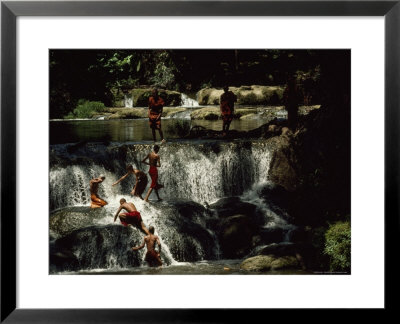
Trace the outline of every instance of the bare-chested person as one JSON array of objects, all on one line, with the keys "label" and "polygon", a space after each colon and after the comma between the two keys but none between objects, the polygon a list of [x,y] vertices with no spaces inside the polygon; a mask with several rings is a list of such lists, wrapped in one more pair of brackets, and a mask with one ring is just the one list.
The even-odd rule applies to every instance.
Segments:
[{"label": "bare-chested person", "polygon": [[[147,252],[145,258],[146,261],[150,267],[162,266],[162,262],[160,258],[161,248],[161,244],[158,236],[154,235],[154,227],[150,225],[149,230],[150,234],[149,235],[144,237],[143,243],[141,245],[136,247],[132,247],[133,252],[142,249],[146,244],[147,250]],[[158,253],[155,249],[155,244],[157,243],[159,247]]]},{"label": "bare-chested person", "polygon": [[166,142],[163,136],[163,133],[161,127],[161,117],[163,112],[164,100],[160,97],[158,93],[158,88],[157,90],[156,88],[152,90],[152,96],[149,97],[149,101],[148,105],[149,107],[148,112],[149,124],[152,131],[152,133],[154,144],[156,141],[156,135],[155,130],[158,129],[162,145]]},{"label": "bare-chested person", "polygon": [[[118,214],[122,225],[126,226],[131,225],[137,228],[143,232],[143,233],[148,235],[149,233],[148,229],[146,227],[143,222],[140,214],[133,203],[128,203],[124,198],[120,198],[120,206],[117,211],[114,218],[114,222],[115,222],[118,216]],[[126,210],[126,212],[122,213],[120,213],[122,209]]]},{"label": "bare-chested person", "polygon": [[129,165],[126,170],[127,170],[127,174],[126,174],[113,184],[111,185],[113,186],[117,185],[119,183],[123,180],[125,179],[131,174],[135,175],[136,179],[136,182],[134,187],[132,191],[131,190],[131,195],[136,196],[143,200],[142,195],[147,185],[148,181],[147,175],[144,172],[137,169],[134,169],[132,165]]},{"label": "bare-chested person", "polygon": [[104,206],[108,204],[107,202],[102,199],[98,196],[98,187],[101,182],[105,179],[105,175],[101,175],[97,178],[93,178],[95,179],[90,180],[90,184],[91,202],[91,208],[99,208]]},{"label": "bare-chested person", "polygon": [[[147,202],[150,195],[153,190],[153,188],[155,192],[159,201],[163,199],[159,198],[158,190],[164,187],[162,186],[164,185],[158,184],[158,170],[157,168],[161,166],[160,161],[160,157],[158,154],[160,148],[158,145],[154,145],[153,150],[153,151],[146,156],[143,160],[142,163],[146,164],[150,166],[149,172],[152,182],[146,196],[144,200]],[[145,162],[148,158],[149,162]]]}]

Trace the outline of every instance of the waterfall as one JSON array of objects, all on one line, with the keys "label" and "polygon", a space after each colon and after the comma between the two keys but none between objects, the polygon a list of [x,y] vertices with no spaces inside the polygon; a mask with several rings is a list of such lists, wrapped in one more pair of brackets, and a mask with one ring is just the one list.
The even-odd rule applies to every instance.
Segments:
[{"label": "waterfall", "polygon": [[[124,227],[117,220],[114,224],[114,216],[119,206],[119,200],[123,197],[134,203],[146,226],[154,226],[162,246],[162,258],[164,265],[170,265],[207,260],[219,260],[223,255],[219,243],[219,235],[221,219],[210,205],[222,198],[239,197],[239,201],[249,203],[256,208],[255,217],[262,214],[261,237],[272,234],[278,237],[278,242],[285,241],[283,237],[293,226],[288,224],[283,213],[278,214],[271,209],[260,194],[268,183],[268,172],[270,161],[270,151],[267,142],[223,142],[171,143],[166,146],[162,146],[159,153],[161,161],[159,182],[166,186],[159,192],[164,201],[155,203],[147,203],[129,194],[135,181],[132,175],[116,186],[111,185],[125,173],[125,166],[130,164],[146,172],[149,167],[140,163],[151,149],[150,145],[141,144],[133,145],[91,143],[79,145],[61,144],[52,146],[50,153],[50,234],[51,272],[104,269],[118,270],[133,267],[146,266],[145,258],[146,248],[133,253],[129,248],[141,244],[143,236],[136,228]],[[98,194],[109,203],[101,209],[90,209],[89,180],[103,173],[106,179],[99,185]],[[155,198],[153,193],[150,200]]]},{"label": "waterfall", "polygon": [[181,107],[191,108],[195,108],[199,107],[199,103],[195,100],[188,97],[186,94],[182,93],[181,96]]},{"label": "waterfall", "polygon": [[[170,144],[166,147],[162,147],[159,153],[162,165],[159,169],[159,182],[165,186],[160,192],[161,197],[167,199],[187,199],[199,203],[210,203],[220,198],[240,195],[251,188],[253,184],[267,182],[270,159],[270,153],[265,143],[259,142],[252,143],[231,143],[177,144]],[[132,145],[124,146],[125,154],[124,160],[119,160],[114,156],[120,154],[116,149],[99,147],[99,151],[104,151],[103,155],[96,156],[96,162],[87,162],[88,158],[85,154],[90,156],[92,152],[88,150],[82,152],[86,163],[63,166],[53,165],[50,170],[50,206],[51,210],[69,206],[80,206],[89,204],[90,197],[89,188],[89,180],[101,174],[107,176],[104,182],[99,188],[99,195],[107,201],[114,198],[122,192],[129,193],[134,185],[133,176],[116,187],[110,185],[125,174],[125,166],[131,164],[147,173],[148,166],[140,163],[151,149],[150,145]],[[116,170],[110,173],[111,168]]]},{"label": "waterfall", "polygon": [[124,107],[127,108],[132,108],[133,106],[133,101],[132,94],[124,94]]}]

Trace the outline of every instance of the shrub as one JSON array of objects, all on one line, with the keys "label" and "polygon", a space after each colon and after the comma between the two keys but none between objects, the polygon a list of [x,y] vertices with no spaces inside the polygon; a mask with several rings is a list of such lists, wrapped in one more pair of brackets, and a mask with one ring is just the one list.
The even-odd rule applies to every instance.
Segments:
[{"label": "shrub", "polygon": [[179,136],[180,137],[184,137],[189,134],[191,125],[191,122],[188,120],[174,120],[174,121],[170,123],[167,125],[167,129],[168,133]]},{"label": "shrub", "polygon": [[338,222],[332,225],[331,224],[325,234],[325,246],[324,253],[330,257],[330,271],[350,271],[351,259],[351,231],[350,222],[346,221],[347,222]]},{"label": "shrub", "polygon": [[105,106],[102,102],[83,100],[85,99],[80,99],[77,106],[72,113],[68,113],[70,114],[65,117],[69,119],[74,118],[91,118],[96,113],[102,112],[105,110]]}]

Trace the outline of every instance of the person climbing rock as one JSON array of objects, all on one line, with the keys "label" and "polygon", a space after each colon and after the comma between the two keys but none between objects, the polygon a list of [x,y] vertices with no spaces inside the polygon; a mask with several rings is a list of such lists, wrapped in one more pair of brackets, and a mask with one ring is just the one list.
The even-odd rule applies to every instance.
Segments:
[{"label": "person climbing rock", "polygon": [[130,165],[126,168],[127,172],[127,173],[119,179],[119,180],[112,184],[113,187],[125,179],[131,174],[133,174],[136,178],[136,182],[131,192],[131,195],[136,196],[143,200],[142,195],[148,183],[148,179],[146,174],[142,171],[137,169],[134,169],[132,165]]},{"label": "person climbing rock", "polygon": [[[149,235],[149,231],[144,224],[140,214],[133,203],[128,203],[124,198],[120,198],[120,206],[117,211],[114,217],[114,223],[119,215],[120,220],[122,225],[126,226],[131,225],[139,229],[140,230],[145,234]],[[121,213],[120,213],[123,208],[127,212]]]}]

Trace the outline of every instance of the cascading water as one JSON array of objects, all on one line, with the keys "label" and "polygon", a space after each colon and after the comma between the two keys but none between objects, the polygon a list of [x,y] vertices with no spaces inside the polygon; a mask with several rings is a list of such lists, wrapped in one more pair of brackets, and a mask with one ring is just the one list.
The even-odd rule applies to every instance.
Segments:
[{"label": "cascading water", "polygon": [[133,106],[133,101],[132,94],[124,94],[124,107],[127,108],[132,108]]},{"label": "cascading water", "polygon": [[[160,194],[167,199],[177,199],[182,198],[201,203],[209,203],[223,197],[236,196],[251,188],[253,184],[266,182],[268,178],[268,171],[270,160],[270,155],[265,143],[259,142],[252,143],[232,143],[222,144],[218,143],[188,144],[171,144],[166,147],[162,147],[159,153],[161,158],[160,176],[159,182],[165,185]],[[56,165],[52,166],[50,172],[50,205],[52,210],[69,206],[81,206],[89,203],[90,196],[88,184],[91,179],[103,173],[106,177],[104,184],[100,186],[99,196],[112,197],[120,193],[118,188],[127,193],[130,192],[129,186],[133,187],[133,176],[130,181],[126,181],[116,188],[110,185],[125,174],[125,166],[131,164],[136,168],[148,172],[148,166],[140,162],[152,150],[150,145],[133,145],[126,148],[125,161],[116,161],[112,149],[108,149],[109,153],[97,158],[98,164],[86,159],[84,164],[76,164],[60,167]],[[91,154],[86,151],[81,154]],[[110,173],[110,168],[116,170]],[[105,149],[99,146],[99,150]]]},{"label": "cascading water", "polygon": [[[271,210],[266,202],[260,197],[259,192],[268,182],[268,172],[270,160],[270,153],[266,142],[225,142],[171,143],[166,147],[162,146],[160,152],[161,162],[159,182],[165,185],[160,194],[164,201],[150,204],[129,195],[134,183],[133,175],[113,188],[113,183],[125,174],[125,166],[130,164],[146,172],[149,167],[140,163],[151,149],[151,145],[117,145],[91,144],[76,148],[72,145],[54,145],[51,151],[50,184],[51,233],[55,240],[51,244],[51,250],[74,255],[67,267],[57,258],[53,272],[69,270],[96,269],[120,269],[144,265],[145,249],[135,253],[131,252],[129,248],[142,242],[142,234],[136,229],[122,227],[118,220],[114,224],[113,217],[118,208],[120,198],[124,197],[135,204],[147,226],[153,225],[161,240],[163,262],[167,265],[205,260],[217,260],[223,257],[219,243],[221,221],[215,211],[207,207],[221,198],[240,196],[242,201],[251,203],[263,217],[261,228],[278,228],[286,232],[292,228],[282,217]],[[109,204],[97,212],[80,206],[90,206],[89,180],[103,173],[106,178],[99,188],[99,195]],[[74,222],[72,216],[76,208],[85,208],[77,217],[78,221]],[[72,224],[80,224],[81,228],[73,227]],[[69,208],[73,208],[72,212],[64,212]]]},{"label": "cascading water", "polygon": [[195,100],[188,97],[186,94],[182,93],[181,96],[181,107],[192,108],[197,108],[199,107],[199,103]]}]

